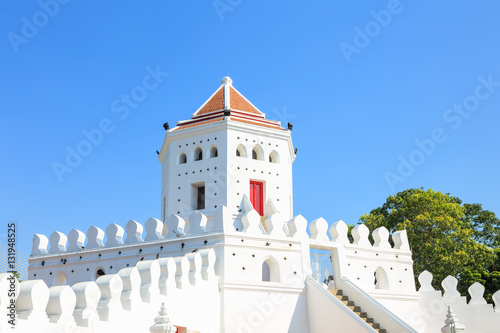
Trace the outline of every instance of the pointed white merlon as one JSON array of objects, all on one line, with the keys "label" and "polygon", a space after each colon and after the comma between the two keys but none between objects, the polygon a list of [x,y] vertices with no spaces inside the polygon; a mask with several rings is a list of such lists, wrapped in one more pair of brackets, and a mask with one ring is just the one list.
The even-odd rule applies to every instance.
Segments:
[{"label": "pointed white merlon", "polygon": [[50,253],[56,253],[65,252],[66,250],[67,239],[66,235],[58,231],[54,231],[49,238],[50,246],[49,254]]},{"label": "pointed white merlon", "polygon": [[72,288],[67,285],[62,286],[54,286],[49,288],[49,300],[46,308],[46,312],[48,316],[51,323],[65,324],[67,325],[74,322],[73,313],[76,303],[76,296]]},{"label": "pointed white merlon", "polygon": [[273,201],[269,198],[267,202],[267,212],[268,216],[270,216],[274,214],[279,212],[278,210],[275,206]]},{"label": "pointed white merlon", "polygon": [[175,215],[176,214],[171,214],[167,219],[165,223],[166,229],[167,229],[165,234],[164,235],[165,239],[169,238],[173,238],[180,237],[185,235],[184,228],[185,230],[185,220],[179,216]]},{"label": "pointed white merlon", "polygon": [[471,298],[468,304],[472,305],[476,305],[487,304],[486,300],[484,298],[485,287],[481,284],[477,282],[476,282],[468,288],[468,292],[471,297]]},{"label": "pointed white merlon", "polygon": [[204,280],[211,280],[216,278],[215,271],[214,266],[215,268],[216,254],[213,248],[209,248],[211,249],[206,249],[200,250],[200,254],[202,258],[202,276]]},{"label": "pointed white merlon", "polygon": [[161,295],[170,296],[175,292],[176,286],[176,282],[175,278],[176,272],[176,264],[173,258],[169,257],[170,258],[161,258],[157,260],[160,266],[160,272],[159,287]]},{"label": "pointed white merlon", "polygon": [[139,261],[136,266],[138,270],[141,277],[141,286],[140,290],[142,301],[148,303],[154,303],[157,299],[159,295],[160,290],[159,290],[160,266],[158,260],[146,260],[142,261]]},{"label": "pointed white merlon", "polygon": [[347,225],[344,221],[340,220],[338,221],[333,223],[329,229],[329,232],[331,237],[331,241],[338,244],[348,244],[350,243],[348,237],[348,227]]},{"label": "pointed white merlon", "polygon": [[19,284],[19,295],[16,304],[16,309],[19,319],[35,321],[35,322],[48,323],[49,321],[45,310],[49,299],[49,289],[43,280],[27,280]]},{"label": "pointed white merlon", "polygon": [[184,256],[182,257],[178,257],[174,258],[174,260],[176,264],[176,278],[177,288],[180,289],[187,289],[190,284],[189,280],[189,276],[190,264],[188,259]]},{"label": "pointed white merlon", "polygon": [[446,303],[451,302],[456,298],[462,297],[461,296],[457,289],[458,281],[455,277],[451,276],[447,276],[442,282],[441,284],[444,290],[443,298],[444,298]]},{"label": "pointed white merlon", "polygon": [[369,234],[369,230],[364,224],[360,224],[352,229],[351,233],[354,239],[353,244],[361,246],[371,247],[371,244],[368,238]]},{"label": "pointed white merlon", "polygon": [[104,247],[103,239],[104,239],[105,234],[103,230],[95,226],[91,226],[87,231],[87,243],[86,247],[87,249]]},{"label": "pointed white merlon", "polygon": [[418,276],[418,280],[421,286],[420,287],[419,292],[423,292],[434,291],[436,290],[432,287],[432,285],[433,276],[429,271],[425,270]]},{"label": "pointed white merlon", "polygon": [[281,214],[278,212],[276,212],[266,218],[265,221],[266,228],[267,232],[268,235],[281,237],[285,237],[286,235],[283,227],[285,223],[285,221]]},{"label": "pointed white merlon", "polygon": [[190,282],[193,286],[200,282],[202,278],[201,272],[202,266],[202,258],[199,252],[194,252],[196,253],[188,253],[186,256],[189,261],[190,264],[189,277]]},{"label": "pointed white merlon", "polygon": [[143,226],[139,223],[133,220],[129,220],[125,227],[126,233],[127,233],[127,237],[125,241],[125,244],[130,244],[143,242],[142,236],[143,230]]},{"label": "pointed white merlon", "polygon": [[101,292],[97,284],[93,281],[89,281],[77,283],[71,287],[75,293],[76,297],[76,304],[75,309],[73,313],[75,320],[78,326],[90,327],[92,323],[98,321],[99,319],[97,311],[97,306],[99,301],[101,297]]},{"label": "pointed white merlon", "polygon": [[123,284],[123,289],[121,297],[120,297],[123,309],[130,311],[136,310],[139,303],[141,301],[140,292],[141,279],[137,267],[128,267],[120,270],[117,274],[121,277]]},{"label": "pointed white merlon", "polygon": [[33,235],[32,248],[32,254],[33,256],[47,254],[47,249],[49,241],[47,237],[45,235],[41,234],[35,234]]},{"label": "pointed white merlon", "polygon": [[308,223],[306,219],[301,215],[297,215],[291,220],[287,223],[288,229],[290,234],[288,234],[292,237],[300,239],[308,239],[309,235],[307,233],[307,225]]},{"label": "pointed white merlon", "polygon": [[123,241],[124,229],[120,226],[114,223],[112,223],[106,228],[106,232],[107,240],[105,246],[109,247],[110,246],[115,246],[124,244]]},{"label": "pointed white merlon", "polygon": [[97,307],[98,314],[101,321],[116,321],[121,314],[122,307],[120,298],[123,288],[123,284],[122,280],[118,274],[111,274],[107,275],[102,275],[96,280],[96,284],[98,285],[101,292],[101,297]]},{"label": "pointed white merlon", "polygon": [[256,210],[251,210],[243,215],[241,218],[242,223],[244,228],[243,227],[243,232],[250,233],[248,234],[262,235],[262,232],[260,228],[260,217],[259,212],[258,214]]},{"label": "pointed white merlon", "polygon": [[407,235],[407,231],[405,230],[401,230],[394,232],[392,236],[395,245],[394,246],[395,249],[399,249],[405,251],[410,251],[409,241],[408,240]]},{"label": "pointed white merlon", "polygon": [[69,232],[68,237],[68,246],[67,251],[69,252],[73,252],[82,250],[84,248],[85,238],[86,238],[85,234],[81,231],[76,229],[73,229]]},{"label": "pointed white merlon", "polygon": [[242,199],[242,203],[241,203],[240,207],[242,207],[242,209],[243,213],[247,213],[253,210],[254,210],[254,208],[251,202],[246,194],[244,194]]},{"label": "pointed white merlon", "polygon": [[202,213],[198,211],[195,211],[189,216],[190,228],[188,233],[191,235],[201,234],[207,232],[206,225],[207,227],[207,217]]},{"label": "pointed white merlon", "polygon": [[372,232],[372,236],[374,240],[374,247],[385,248],[391,249],[391,246],[389,242],[389,231],[383,226],[376,229]]},{"label": "pointed white merlon", "polygon": [[309,228],[311,235],[311,239],[317,240],[321,243],[328,243],[329,239],[327,234],[328,228],[328,222],[321,217],[311,222]]},{"label": "pointed white merlon", "polygon": [[152,217],[150,217],[145,223],[146,234],[145,241],[152,241],[160,239],[163,239],[162,232],[163,227],[163,223],[159,220]]}]

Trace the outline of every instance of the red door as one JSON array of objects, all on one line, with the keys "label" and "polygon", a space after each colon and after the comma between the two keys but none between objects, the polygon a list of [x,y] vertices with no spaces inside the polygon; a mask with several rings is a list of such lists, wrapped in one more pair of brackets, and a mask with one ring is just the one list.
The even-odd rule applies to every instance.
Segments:
[{"label": "red door", "polygon": [[254,181],[250,181],[250,200],[255,210],[258,212],[260,216],[264,216],[263,195],[263,182]]}]

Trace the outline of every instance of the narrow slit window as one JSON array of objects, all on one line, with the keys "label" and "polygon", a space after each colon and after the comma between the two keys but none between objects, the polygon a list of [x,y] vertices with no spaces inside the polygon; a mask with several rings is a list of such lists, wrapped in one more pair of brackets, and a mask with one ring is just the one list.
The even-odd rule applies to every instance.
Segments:
[{"label": "narrow slit window", "polygon": [[197,188],[197,208],[195,209],[200,210],[205,209],[205,186],[200,186],[198,187]]}]

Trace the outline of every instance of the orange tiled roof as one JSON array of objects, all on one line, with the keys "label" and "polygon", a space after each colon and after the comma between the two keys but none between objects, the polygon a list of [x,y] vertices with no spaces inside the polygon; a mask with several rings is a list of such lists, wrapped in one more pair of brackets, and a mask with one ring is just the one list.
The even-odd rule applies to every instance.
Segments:
[{"label": "orange tiled roof", "polygon": [[[262,113],[241,95],[237,90],[232,87],[232,81],[229,77],[225,77],[222,81],[222,85],[209,99],[193,116],[191,120],[179,122],[176,130],[195,127],[218,122],[223,121],[225,117],[222,111],[227,107],[232,113],[229,119],[243,123],[260,126],[268,128],[283,130],[279,125],[279,122],[265,119],[264,114]],[[227,99],[226,92],[229,94],[229,99]]]},{"label": "orange tiled roof", "polygon": [[211,99],[207,101],[203,107],[199,110],[196,113],[197,116],[209,113],[215,111],[224,109],[224,88],[225,87],[221,86],[212,97]]},{"label": "orange tiled roof", "polygon": [[244,97],[239,94],[233,87],[230,87],[230,107],[231,109],[243,111],[259,115],[261,115],[261,113],[247,101],[246,101]]}]

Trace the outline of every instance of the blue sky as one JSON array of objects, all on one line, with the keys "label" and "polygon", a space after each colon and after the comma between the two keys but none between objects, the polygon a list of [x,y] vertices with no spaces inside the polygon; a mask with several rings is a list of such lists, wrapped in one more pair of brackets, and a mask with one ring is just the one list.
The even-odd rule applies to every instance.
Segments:
[{"label": "blue sky", "polygon": [[[151,1],[147,2],[42,0],[38,1],[3,1],[0,5],[1,141],[0,186],[0,240],[4,241],[8,221],[18,222],[18,249],[30,254],[32,233],[51,234],[55,229],[67,234],[74,227],[85,232],[91,224],[103,228],[113,222],[124,226],[130,218],[142,223],[150,216],[160,217],[160,165],[156,155],[165,134],[161,124],[186,119],[219,87],[222,76],[230,75],[236,87],[271,119],[294,123],[293,138],[298,154],[294,166],[294,211],[310,221],[323,216],[330,224],[340,219],[355,224],[360,216],[383,203],[386,197],[404,189],[421,186],[447,192],[500,214],[499,196],[500,50],[500,4],[496,1],[372,1],[361,4],[350,1],[260,1],[238,0],[204,1]],[[59,179],[53,168],[54,162],[65,163],[67,147],[74,150],[85,137],[82,131],[90,132],[101,125],[107,130],[98,144]],[[142,85],[144,77],[151,71],[160,72],[157,84],[126,114],[113,112],[112,104]]]}]

